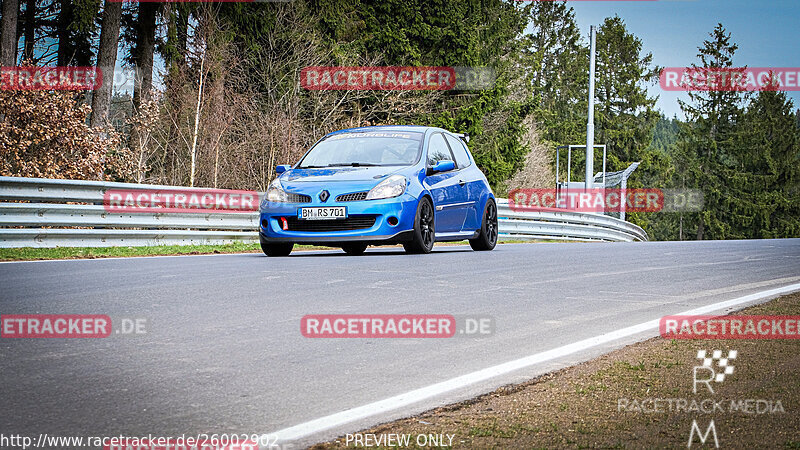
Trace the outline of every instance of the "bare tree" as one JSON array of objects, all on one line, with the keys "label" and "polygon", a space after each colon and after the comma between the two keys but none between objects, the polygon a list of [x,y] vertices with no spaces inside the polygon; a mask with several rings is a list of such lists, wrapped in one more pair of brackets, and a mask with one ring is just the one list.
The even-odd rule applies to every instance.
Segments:
[{"label": "bare tree", "polygon": [[532,118],[529,118],[524,121],[527,131],[523,137],[523,144],[531,150],[526,156],[524,166],[520,171],[515,174],[513,178],[505,183],[508,190],[519,189],[528,189],[551,188],[555,185],[555,174],[553,170],[553,144],[545,142],[541,139]]},{"label": "bare tree", "polygon": [[25,61],[32,61],[34,57],[34,48],[36,32],[36,16],[37,8],[36,6],[37,0],[27,0],[25,12],[23,21],[24,39],[23,57],[21,58]]},{"label": "bare tree", "polygon": [[137,74],[133,97],[134,107],[139,108],[142,102],[149,100],[152,87],[152,78],[154,54],[155,48],[156,22],[158,9],[160,4],[151,2],[139,2],[137,40],[135,52],[135,59],[137,68],[140,74]]},{"label": "bare tree", "polygon": [[202,51],[200,66],[200,77],[198,86],[197,99],[195,114],[194,127],[192,135],[191,155],[190,186],[193,187],[195,182],[195,177],[197,153],[197,142],[199,127],[204,81],[206,75],[204,71],[205,56],[205,51]]},{"label": "bare tree", "polygon": [[5,66],[12,66],[16,65],[17,49],[17,33],[19,6],[18,0],[3,0],[2,11],[2,21],[0,27],[0,32],[2,32],[2,41],[0,44],[0,65]]},{"label": "bare tree", "polygon": [[103,14],[97,62],[103,74],[103,82],[94,93],[92,99],[92,106],[91,127],[105,126],[108,122],[109,110],[113,87],[114,73],[116,62],[122,7],[122,3],[118,1],[106,0]]},{"label": "bare tree", "polygon": [[[161,109],[147,140],[136,140],[147,147],[135,152],[141,158],[138,166],[148,173],[140,179],[144,182],[161,184],[205,186],[225,188],[265,190],[275,174],[275,165],[294,162],[319,138],[331,131],[369,124],[407,123],[424,113],[434,115],[444,109],[443,92],[383,91],[307,91],[300,86],[300,69],[310,66],[340,65],[361,66],[385,64],[382,54],[366,58],[353,55],[351,60],[343,60],[320,39],[308,38],[318,32],[314,24],[290,5],[275,4],[274,31],[265,35],[258,51],[246,51],[230,40],[223,21],[217,21],[213,5],[204,5],[194,11],[187,31],[188,41],[182,61],[170,70]],[[137,128],[131,135],[142,132]]]}]

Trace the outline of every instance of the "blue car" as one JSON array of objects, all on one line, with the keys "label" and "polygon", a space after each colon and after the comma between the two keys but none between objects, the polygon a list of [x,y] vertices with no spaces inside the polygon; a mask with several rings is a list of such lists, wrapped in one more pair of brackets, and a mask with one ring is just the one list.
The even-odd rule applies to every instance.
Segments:
[{"label": "blue car", "polygon": [[416,126],[378,126],[349,129],[330,133],[317,142],[294,166],[283,165],[275,167],[279,176],[271,183],[260,207],[260,243],[267,256],[288,256],[296,243],[340,247],[349,255],[362,255],[369,245],[402,244],[408,253],[430,253],[435,242],[468,240],[473,250],[492,250],[498,241],[498,219],[496,202],[486,178],[476,165],[462,137],[439,128]]}]

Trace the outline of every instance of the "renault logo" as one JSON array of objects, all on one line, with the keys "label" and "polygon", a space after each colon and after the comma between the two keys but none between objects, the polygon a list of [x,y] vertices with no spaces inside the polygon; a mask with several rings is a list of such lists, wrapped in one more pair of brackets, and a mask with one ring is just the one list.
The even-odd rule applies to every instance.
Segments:
[{"label": "renault logo", "polygon": [[319,198],[322,202],[326,202],[329,197],[330,193],[326,190],[320,191]]}]

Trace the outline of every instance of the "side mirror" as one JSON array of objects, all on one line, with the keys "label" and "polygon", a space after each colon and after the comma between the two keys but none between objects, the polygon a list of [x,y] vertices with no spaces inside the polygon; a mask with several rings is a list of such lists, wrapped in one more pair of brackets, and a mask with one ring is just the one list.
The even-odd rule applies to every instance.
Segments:
[{"label": "side mirror", "polygon": [[275,171],[277,174],[281,174],[291,169],[291,165],[279,165],[275,167]]},{"label": "side mirror", "polygon": [[432,168],[432,170],[434,173],[451,171],[455,169],[455,165],[454,161],[450,160],[441,160],[435,164]]}]

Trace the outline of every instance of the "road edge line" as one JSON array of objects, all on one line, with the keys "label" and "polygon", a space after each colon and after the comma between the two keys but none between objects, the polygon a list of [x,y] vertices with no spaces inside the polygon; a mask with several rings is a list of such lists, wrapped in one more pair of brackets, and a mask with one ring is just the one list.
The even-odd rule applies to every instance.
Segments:
[{"label": "road edge line", "polygon": [[[328,415],[260,436],[260,441],[278,443],[285,443],[293,441],[352,422],[395,410],[443,394],[544,362],[572,354],[659,327],[659,318],[582,340],[569,344],[476,371],[381,400]],[[754,293],[741,297],[695,308],[674,315],[699,315],[755,301],[800,291],[800,282],[790,285]]]}]

